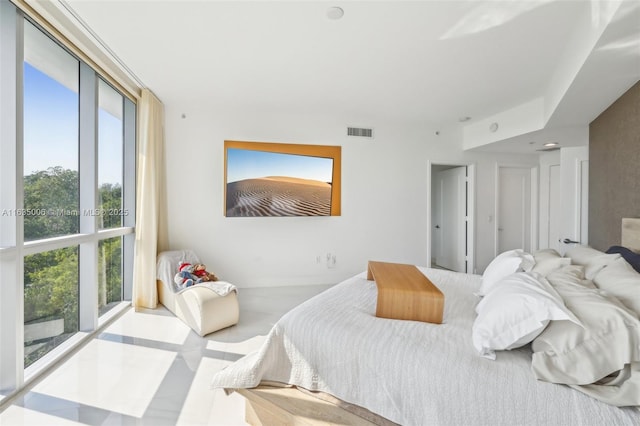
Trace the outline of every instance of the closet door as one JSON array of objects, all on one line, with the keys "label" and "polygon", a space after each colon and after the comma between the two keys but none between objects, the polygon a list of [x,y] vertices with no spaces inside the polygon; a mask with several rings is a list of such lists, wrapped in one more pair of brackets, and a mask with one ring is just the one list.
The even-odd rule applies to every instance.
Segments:
[{"label": "closet door", "polygon": [[588,146],[561,149],[561,180],[560,211],[561,217],[560,242],[560,251],[563,252],[577,243],[588,244],[588,196],[589,186],[588,177],[589,155]]},{"label": "closet door", "polygon": [[540,186],[539,233],[538,248],[552,248],[560,252],[561,246],[560,240],[561,238],[562,221],[561,208],[561,177],[560,150],[547,153],[540,155]]},{"label": "closet door", "polygon": [[531,251],[531,167],[516,167],[498,166],[498,204],[497,227],[497,253],[519,248],[527,251]]}]

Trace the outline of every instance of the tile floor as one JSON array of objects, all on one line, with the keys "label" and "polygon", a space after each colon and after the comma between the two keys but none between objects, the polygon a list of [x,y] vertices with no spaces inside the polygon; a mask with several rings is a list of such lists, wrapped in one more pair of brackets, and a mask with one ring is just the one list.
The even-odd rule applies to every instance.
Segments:
[{"label": "tile floor", "polygon": [[285,312],[330,286],[299,286],[292,287],[239,289],[240,321],[237,325],[201,338],[164,308],[135,313],[131,308],[41,380],[18,396],[0,412],[0,425],[195,425],[244,425],[244,399],[235,393],[227,397],[223,391],[208,389],[210,379],[215,372],[259,347],[273,325]]}]

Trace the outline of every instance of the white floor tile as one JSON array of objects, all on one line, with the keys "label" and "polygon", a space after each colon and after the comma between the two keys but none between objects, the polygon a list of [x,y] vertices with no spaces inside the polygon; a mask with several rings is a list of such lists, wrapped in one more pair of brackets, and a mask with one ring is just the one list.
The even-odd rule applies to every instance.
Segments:
[{"label": "white floor tile", "polygon": [[[183,425],[201,425],[214,424],[219,421],[225,424],[239,424],[244,425],[244,400],[239,407],[237,400],[227,397],[221,389],[216,390],[210,389],[210,384],[213,374],[219,371],[232,362],[207,358],[203,358],[194,378],[189,390],[183,406],[177,423]],[[224,412],[220,412],[219,408],[220,404],[215,402],[223,400],[223,406],[230,404],[235,405]]]},{"label": "white floor tile", "polygon": [[224,342],[212,340],[209,340],[206,344],[207,349],[214,350],[234,354],[245,355],[254,351],[258,350],[266,339],[266,335],[257,335],[245,340],[234,342]]},{"label": "white floor tile", "polygon": [[83,349],[73,356],[47,378],[33,388],[34,392],[85,405],[136,417],[142,417],[177,354],[168,351],[106,341],[96,339],[88,343]]},{"label": "white floor tile", "polygon": [[271,328],[283,314],[305,300],[324,290],[329,286],[289,287],[249,289],[243,288],[240,292],[240,322],[236,325],[204,337],[199,336],[162,306],[155,310],[136,312],[129,310],[31,389],[18,396],[0,414],[0,425],[153,425],[215,425],[226,426],[245,425],[245,401],[237,392],[227,396],[221,389],[213,390],[208,387],[213,374],[243,356],[260,348]]},{"label": "white floor tile", "polygon": [[[104,332],[123,336],[176,344],[183,344],[190,332],[190,328],[175,316],[161,315],[154,311],[142,312],[135,312],[132,308],[115,322],[106,328]],[[162,306],[160,310],[167,311]]]},{"label": "white floor tile", "polygon": [[17,406],[12,405],[0,414],[0,425],[8,425],[41,426],[45,425],[58,426],[80,425],[83,423],[80,423],[60,417],[39,411],[32,410]]}]

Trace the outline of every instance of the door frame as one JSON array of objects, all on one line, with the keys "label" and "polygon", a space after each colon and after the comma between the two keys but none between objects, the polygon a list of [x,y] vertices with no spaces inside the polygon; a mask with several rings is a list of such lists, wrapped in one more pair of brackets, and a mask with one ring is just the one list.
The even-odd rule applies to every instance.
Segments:
[{"label": "door frame", "polygon": [[494,257],[498,255],[499,237],[498,227],[500,220],[499,214],[500,198],[499,186],[500,168],[520,168],[530,170],[530,227],[529,231],[530,235],[530,247],[527,249],[532,252],[538,249],[538,181],[539,165],[506,163],[497,162],[495,166],[495,174],[494,178],[495,184],[494,225]]},{"label": "door frame", "polygon": [[466,231],[467,251],[466,259],[467,265],[467,273],[475,273],[476,269],[475,254],[475,236],[476,232],[475,227],[476,191],[476,162],[471,162],[467,163],[463,162],[444,162],[427,160],[427,215],[426,219],[427,225],[427,252],[426,267],[432,267],[431,259],[432,257],[432,232],[433,220],[432,216],[433,198],[432,189],[433,175],[432,177],[433,166],[448,166],[467,167],[467,198],[466,202],[467,206],[467,233]]}]

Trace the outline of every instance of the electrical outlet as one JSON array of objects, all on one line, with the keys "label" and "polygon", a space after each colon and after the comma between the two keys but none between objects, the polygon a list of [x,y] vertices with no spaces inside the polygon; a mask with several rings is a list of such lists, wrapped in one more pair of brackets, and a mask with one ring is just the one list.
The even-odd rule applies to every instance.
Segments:
[{"label": "electrical outlet", "polygon": [[335,268],[336,262],[336,255],[331,255],[331,257],[328,263],[328,268]]}]

